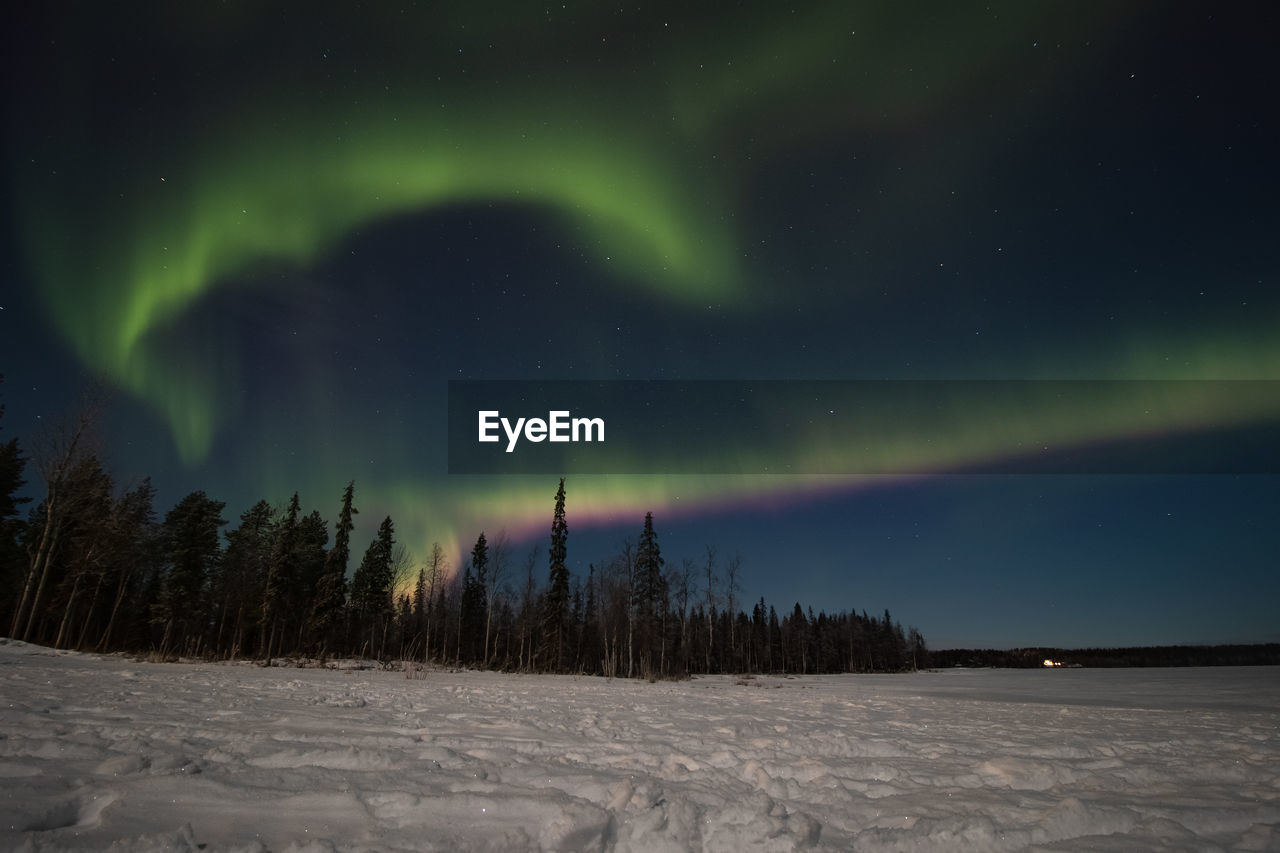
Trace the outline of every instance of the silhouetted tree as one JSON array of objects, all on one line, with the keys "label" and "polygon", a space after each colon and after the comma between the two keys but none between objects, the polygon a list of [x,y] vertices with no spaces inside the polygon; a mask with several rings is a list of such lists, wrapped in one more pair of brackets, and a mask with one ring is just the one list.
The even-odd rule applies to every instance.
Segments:
[{"label": "silhouetted tree", "polygon": [[596,588],[598,584],[594,564],[589,564],[589,571],[584,595],[579,662],[579,669],[588,674],[596,674],[600,671],[601,645],[598,605]]},{"label": "silhouetted tree", "polygon": [[44,497],[34,511],[28,525],[26,545],[28,564],[10,628],[10,636],[22,640],[31,638],[37,619],[41,616],[44,594],[56,572],[53,558],[70,523],[82,509],[83,501],[93,500],[96,487],[95,472],[102,468],[93,449],[95,428],[102,408],[102,398],[96,397],[85,402],[69,422],[52,426],[39,436],[34,455],[37,470],[45,484]]},{"label": "silhouetted tree", "polygon": [[297,627],[296,651],[301,651],[309,647],[314,648],[315,644],[309,616],[313,612],[320,584],[323,578],[327,559],[328,524],[318,511],[314,510],[299,520],[297,540],[295,541],[297,581],[287,592],[285,597],[291,612],[291,620]]},{"label": "silhouetted tree", "polygon": [[636,548],[633,597],[637,626],[639,656],[643,675],[650,675],[664,670],[665,639],[662,623],[667,610],[667,589],[663,569],[665,563],[661,555],[653,525],[652,513],[646,513],[642,533]]},{"label": "silhouetted tree", "polygon": [[[18,440],[14,438],[0,445],[0,619],[12,619],[24,561],[20,544],[25,526],[19,515],[19,508],[31,499],[18,494],[26,483],[24,475],[27,460],[21,450]],[[0,421],[4,420],[4,404],[0,402]],[[0,385],[4,377],[0,373]]]},{"label": "silhouetted tree", "polygon": [[88,456],[78,465],[74,474],[78,494],[77,511],[67,520],[60,547],[52,554],[57,566],[57,587],[47,603],[52,616],[61,611],[58,628],[52,642],[55,648],[62,648],[73,643],[74,623],[84,603],[84,593],[98,586],[96,582],[108,568],[113,544],[112,530],[116,503],[113,497],[114,482],[96,457]]},{"label": "silhouetted tree", "polygon": [[907,633],[907,643],[911,669],[915,670],[929,667],[929,654],[923,635],[913,626]]},{"label": "silhouetted tree", "polygon": [[389,515],[383,520],[376,537],[370,544],[353,578],[351,592],[352,608],[361,616],[362,628],[367,628],[369,639],[367,647],[369,653],[381,658],[383,649],[380,638],[393,611],[394,603],[392,598],[394,579],[393,556],[394,542],[394,525]]},{"label": "silhouetted tree", "polygon": [[284,515],[275,529],[264,588],[261,618],[261,645],[265,661],[269,665],[276,650],[277,639],[283,632],[281,622],[289,615],[288,602],[288,593],[298,579],[299,566],[298,551],[300,502],[298,495],[295,491]]},{"label": "silhouetted tree", "polygon": [[548,587],[544,601],[543,630],[543,666],[549,670],[558,672],[565,670],[565,650],[569,620],[569,573],[566,565],[567,549],[567,524],[565,510],[565,481],[561,477],[555,499],[549,556]]},{"label": "silhouetted tree", "polygon": [[217,611],[214,645],[216,653],[235,658],[252,646],[251,629],[260,623],[261,608],[271,555],[274,531],[274,511],[267,501],[261,500],[240,515],[240,525],[226,534],[227,544],[212,584],[212,598]]},{"label": "silhouetted tree", "polygon": [[[469,664],[487,655],[487,629],[488,625],[486,592],[489,558],[487,541],[482,531],[478,537],[465,570],[461,604],[463,660]],[[485,647],[478,655],[477,651],[483,643]]]},{"label": "silhouetted tree", "polygon": [[436,590],[443,587],[443,582],[447,567],[444,551],[439,542],[433,542],[425,569],[425,585],[422,596],[422,605],[423,611],[420,615],[424,634],[424,661],[430,658],[434,631],[438,631],[441,615],[436,604]]},{"label": "silhouetted tree", "polygon": [[518,621],[519,627],[519,647],[517,657],[517,666],[522,670],[532,669],[539,635],[540,613],[540,601],[535,574],[538,562],[539,548],[537,543],[530,548],[526,558],[524,570],[525,578],[520,593]]},{"label": "silhouetted tree", "polygon": [[157,561],[161,538],[153,508],[155,491],[149,477],[115,501],[109,538],[109,555],[94,592],[90,612],[85,620],[77,646],[84,648],[89,642],[89,633],[97,604],[107,612],[95,647],[102,652],[113,648],[113,637],[118,624],[134,622],[132,606],[138,585],[138,578],[149,576],[149,566]]},{"label": "silhouetted tree", "polygon": [[167,565],[157,615],[164,622],[161,650],[182,649],[190,653],[198,652],[203,639],[204,594],[206,581],[214,569],[221,553],[219,528],[227,522],[220,515],[226,503],[210,499],[202,490],[187,495],[166,515],[163,528]]},{"label": "silhouetted tree", "polygon": [[316,640],[326,650],[335,639],[334,633],[341,620],[346,603],[347,585],[346,577],[350,556],[350,535],[354,528],[353,516],[359,512],[353,505],[354,481],[350,481],[344,491],[340,514],[335,526],[334,546],[326,555],[322,573],[317,585],[315,598],[311,612],[311,627]]}]

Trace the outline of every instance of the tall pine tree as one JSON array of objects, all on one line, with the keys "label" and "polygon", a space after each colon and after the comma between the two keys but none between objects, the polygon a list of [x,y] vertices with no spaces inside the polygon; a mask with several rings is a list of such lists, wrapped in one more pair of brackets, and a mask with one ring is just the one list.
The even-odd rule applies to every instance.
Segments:
[{"label": "tall pine tree", "polygon": [[465,573],[461,604],[463,661],[487,663],[483,658],[487,655],[486,616],[486,589],[489,559],[486,535],[481,532],[473,548],[469,565]]},{"label": "tall pine tree", "polygon": [[[26,481],[23,476],[27,461],[21,450],[17,438],[0,445],[0,593],[5,604],[9,604],[9,591],[17,587],[20,581],[22,567],[25,560],[20,544],[22,534],[25,526],[19,516],[19,507],[31,499],[18,495]],[[10,619],[13,614],[5,610],[0,613],[0,620]],[[0,420],[3,420],[4,405],[0,402]],[[0,384],[4,375],[0,374]],[[0,625],[8,623],[1,620]]]},{"label": "tall pine tree", "polygon": [[346,576],[350,555],[350,534],[354,529],[353,516],[359,512],[353,505],[354,481],[350,481],[344,492],[340,515],[336,525],[334,546],[326,555],[323,571],[316,588],[316,594],[311,616],[311,627],[316,640],[326,649],[332,641],[346,604],[347,587]]},{"label": "tall pine tree", "polygon": [[164,622],[162,649],[189,648],[202,640],[201,632],[205,585],[221,554],[219,528],[227,522],[220,515],[226,503],[209,499],[202,490],[187,495],[167,514],[163,525],[166,544],[168,570],[165,576],[159,606],[159,613]]},{"label": "tall pine tree", "polygon": [[565,481],[561,477],[555,501],[551,538],[548,588],[544,600],[543,637],[543,666],[553,671],[563,671],[565,663],[565,651],[569,621],[569,575],[566,564],[567,550],[567,525],[565,513]]},{"label": "tall pine tree", "polygon": [[234,658],[253,644],[251,629],[258,621],[271,553],[274,511],[266,500],[261,500],[240,515],[240,525],[227,534],[227,545],[218,573],[213,582],[214,603],[217,608],[217,624],[215,646],[218,652]]},{"label": "tall pine tree", "polygon": [[261,620],[263,650],[268,666],[275,651],[278,636],[283,632],[282,622],[288,617],[287,596],[292,587],[296,583],[299,569],[297,552],[300,506],[299,496],[295,491],[283,518],[277,527],[273,543],[264,590]]},{"label": "tall pine tree", "polygon": [[661,555],[653,525],[652,513],[648,512],[645,517],[643,530],[636,550],[635,571],[635,582],[633,590],[642,673],[647,675],[665,669],[665,640],[663,625],[668,605],[667,587],[663,573],[664,561]]},{"label": "tall pine tree", "polygon": [[380,659],[382,655],[386,629],[394,612],[393,589],[394,579],[393,572],[394,526],[389,515],[383,520],[376,537],[369,546],[353,578],[351,590],[351,605],[361,618],[363,628],[368,630],[369,642],[367,651]]}]

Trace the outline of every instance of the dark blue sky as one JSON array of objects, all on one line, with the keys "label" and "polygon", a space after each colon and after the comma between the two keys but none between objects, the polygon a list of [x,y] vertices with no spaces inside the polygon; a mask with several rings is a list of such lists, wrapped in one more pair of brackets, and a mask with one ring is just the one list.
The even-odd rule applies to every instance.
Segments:
[{"label": "dark blue sky", "polygon": [[[554,479],[457,478],[445,474],[444,385],[449,379],[1280,379],[1275,76],[1269,41],[1277,14],[1267,5],[1002,3],[970,9],[925,4],[745,6],[727,15],[666,4],[640,9],[357,12],[319,3],[305,13],[269,3],[215,10],[41,8],[12,28],[0,354],[7,433],[29,442],[96,375],[116,390],[105,445],[120,480],[153,475],[164,507],[197,487],[227,502],[231,520],[261,496],[278,503],[299,489],[304,506],[334,517],[344,483],[354,478],[363,538],[387,512],[419,558],[433,540],[464,553],[479,531],[508,530],[519,543],[549,530]],[[701,558],[706,544],[743,557],[743,599],[893,613],[938,647],[1276,641],[1280,626],[1264,604],[1280,597],[1277,476],[939,476],[894,483],[724,486],[717,481],[569,483],[570,568],[609,558],[652,509],[668,566]],[[1241,425],[1218,409],[1202,418],[1207,433]],[[1083,443],[1096,413],[1085,409],[1072,429]],[[783,460],[804,448],[770,445],[758,453]]]}]

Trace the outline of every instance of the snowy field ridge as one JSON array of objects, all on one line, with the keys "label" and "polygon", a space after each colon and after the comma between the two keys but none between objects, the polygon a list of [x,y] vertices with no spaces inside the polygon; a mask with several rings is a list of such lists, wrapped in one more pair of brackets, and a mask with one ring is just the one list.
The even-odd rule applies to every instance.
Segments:
[{"label": "snowy field ridge", "polygon": [[670,683],[432,670],[420,679],[380,670],[263,668],[249,664],[150,664],[0,641],[0,850],[355,851],[488,850],[736,851],[1280,850],[1280,667],[1147,670],[965,670],[892,676],[716,677]]}]

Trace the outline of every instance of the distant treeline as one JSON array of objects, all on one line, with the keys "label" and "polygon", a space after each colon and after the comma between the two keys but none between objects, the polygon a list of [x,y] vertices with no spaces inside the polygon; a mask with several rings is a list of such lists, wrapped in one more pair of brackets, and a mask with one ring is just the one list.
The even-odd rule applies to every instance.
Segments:
[{"label": "distant treeline", "polygon": [[86,441],[87,418],[62,435],[52,437],[36,462],[46,493],[22,519],[18,512],[26,460],[15,440],[0,446],[0,634],[62,648],[225,659],[358,656],[383,661],[415,661],[510,670],[666,678],[701,673],[813,673],[902,671],[928,665],[925,639],[913,628],[904,629],[889,613],[815,612],[797,605],[779,615],[767,602],[741,600],[741,558],[721,559],[711,546],[699,558],[668,566],[661,553],[652,515],[646,515],[637,537],[577,578],[567,570],[568,515],[564,480],[548,505],[550,536],[518,558],[504,537],[480,535],[459,566],[451,566],[439,544],[419,560],[396,541],[394,521],[387,516],[358,561],[351,541],[357,505],[354,483],[344,489],[336,524],[303,509],[297,493],[284,507],[258,501],[228,529],[224,502],[193,491],[159,519],[153,508],[154,490],[149,481],[121,490]]},{"label": "distant treeline", "polygon": [[1031,668],[1044,666],[1044,661],[1051,660],[1066,666],[1093,667],[1174,667],[1280,665],[1280,643],[1261,644],[1166,646],[1115,648],[1064,649],[1040,647],[1003,650],[987,649],[961,649],[931,650],[930,665],[939,668],[970,667]]}]

